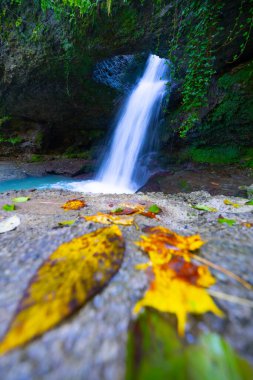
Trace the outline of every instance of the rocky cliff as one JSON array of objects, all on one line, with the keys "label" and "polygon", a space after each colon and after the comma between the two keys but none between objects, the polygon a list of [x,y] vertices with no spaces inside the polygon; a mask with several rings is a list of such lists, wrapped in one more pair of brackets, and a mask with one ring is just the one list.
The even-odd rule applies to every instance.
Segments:
[{"label": "rocky cliff", "polygon": [[[166,57],[175,31],[175,11],[178,1],[157,5],[151,0],[144,1],[116,2],[110,16],[98,7],[92,18],[87,16],[76,16],[71,20],[50,10],[43,12],[38,3],[28,0],[23,1],[21,5],[4,0],[1,5],[0,73],[0,155],[15,155],[23,152],[34,153],[57,153],[71,155],[82,151],[95,150],[106,134],[114,113],[124,94],[135,82],[142,69],[147,54],[151,52]],[[239,57],[231,64],[231,57],[235,56],[244,42],[242,33],[234,33],[232,40],[228,45],[218,38],[213,42],[218,49],[215,58],[215,70],[210,81],[207,104],[200,109],[200,119],[183,140],[178,137],[178,129],[187,114],[182,105],[182,85],[189,66],[185,37],[180,38],[174,54],[181,63],[179,72],[173,86],[165,119],[164,132],[162,138],[164,155],[170,154],[171,143],[181,149],[187,144],[209,146],[232,144],[249,146],[252,139],[252,67],[253,50],[252,44],[247,43]],[[227,2],[219,15],[218,27],[223,28],[222,35],[228,37],[233,29],[237,29],[246,18],[252,17],[252,2],[234,0]],[[194,21],[195,14],[188,13],[189,29]],[[129,60],[126,55],[136,56]]]}]

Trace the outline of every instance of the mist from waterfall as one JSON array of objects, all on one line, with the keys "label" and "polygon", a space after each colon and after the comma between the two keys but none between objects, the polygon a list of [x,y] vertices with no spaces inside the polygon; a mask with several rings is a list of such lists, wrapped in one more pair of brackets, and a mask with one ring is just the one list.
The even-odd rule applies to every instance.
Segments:
[{"label": "mist from waterfall", "polygon": [[133,193],[145,183],[150,174],[147,163],[149,155],[154,149],[156,130],[158,125],[161,112],[161,108],[166,90],[166,84],[169,78],[169,71],[167,61],[155,55],[150,55],[147,62],[143,75],[137,84],[128,96],[119,113],[115,129],[108,147],[103,158],[102,163],[94,180],[70,183],[69,188],[76,191],[96,193]]}]

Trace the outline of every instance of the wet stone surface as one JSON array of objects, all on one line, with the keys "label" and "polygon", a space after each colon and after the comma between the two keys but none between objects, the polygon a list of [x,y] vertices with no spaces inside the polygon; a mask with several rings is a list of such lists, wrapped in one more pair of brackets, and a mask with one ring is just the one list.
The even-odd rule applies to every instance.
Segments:
[{"label": "wet stone surface", "polygon": [[[21,224],[17,229],[0,235],[0,337],[4,334],[19,300],[32,276],[40,265],[61,243],[101,227],[101,225],[88,222],[78,216],[91,215],[99,211],[106,211],[116,207],[122,202],[144,202],[159,205],[163,211],[159,222],[136,215],[140,231],[133,227],[121,227],[126,243],[126,250],[122,267],[107,286],[86,305],[70,318],[31,343],[0,358],[0,367],[1,379],[8,380],[124,380],[125,348],[129,323],[133,317],[132,310],[137,300],[141,297],[147,286],[147,279],[145,273],[135,270],[135,264],[148,260],[133,243],[137,240],[144,225],[162,224],[181,234],[200,233],[206,243],[201,250],[201,255],[215,263],[226,268],[252,283],[253,247],[253,228],[242,227],[239,223],[245,221],[253,223],[253,206],[245,206],[246,198],[228,198],[244,206],[237,208],[224,205],[225,196],[211,196],[204,191],[186,194],[168,195],[161,193],[154,193],[127,195],[84,195],[87,207],[79,211],[64,211],[60,206],[70,199],[83,197],[78,193],[48,190],[49,191],[24,191],[4,193],[0,199],[0,220],[14,214],[20,216]],[[244,357],[253,362],[253,308],[217,299],[216,301],[226,314],[226,318],[222,320],[210,313],[197,318],[190,316],[186,338],[191,342],[200,331],[215,331],[223,335]],[[220,272],[212,271],[218,280],[213,290],[253,300],[253,292]],[[10,203],[12,198],[18,196],[29,196],[32,200],[18,205],[13,213],[2,211],[2,204]],[[194,209],[189,205],[199,203],[217,208],[218,212],[205,212]],[[216,222],[219,215],[239,222],[233,227]],[[59,222],[78,218],[73,226],[57,228]]]}]

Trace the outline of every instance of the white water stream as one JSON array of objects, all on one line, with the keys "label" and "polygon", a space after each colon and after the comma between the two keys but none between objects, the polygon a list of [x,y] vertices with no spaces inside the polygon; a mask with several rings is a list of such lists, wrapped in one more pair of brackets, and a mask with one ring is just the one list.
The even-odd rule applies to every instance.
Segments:
[{"label": "white water stream", "polygon": [[96,193],[133,193],[144,184],[148,177],[147,163],[143,162],[152,148],[155,133],[155,129],[158,123],[162,103],[166,90],[166,84],[168,80],[168,66],[165,59],[162,59],[155,55],[150,55],[147,62],[144,74],[126,100],[120,111],[116,127],[101,166],[94,180],[76,182],[70,183],[67,187],[72,190],[76,191]]}]

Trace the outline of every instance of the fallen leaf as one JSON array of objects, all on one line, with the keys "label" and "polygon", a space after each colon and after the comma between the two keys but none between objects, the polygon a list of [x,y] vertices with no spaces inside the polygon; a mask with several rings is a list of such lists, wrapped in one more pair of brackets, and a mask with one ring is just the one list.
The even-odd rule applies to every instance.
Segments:
[{"label": "fallen leaf", "polygon": [[203,211],[213,212],[217,212],[218,210],[215,208],[204,205],[198,204],[196,205],[191,205],[192,208]]},{"label": "fallen leaf", "polygon": [[223,217],[217,219],[218,223],[222,224],[226,224],[230,226],[232,226],[236,224],[236,220],[232,219],[222,218]]},{"label": "fallen leaf", "polygon": [[222,337],[217,334],[211,333],[202,333],[195,339],[193,344],[186,344],[177,336],[172,322],[162,314],[150,309],[149,309],[139,315],[139,317],[131,323],[128,334],[126,356],[126,371],[125,380],[199,380],[253,380],[253,368],[245,359],[241,358],[229,344]]},{"label": "fallen leaf", "polygon": [[242,206],[242,205],[235,203],[234,203],[231,201],[227,199],[225,199],[224,202],[225,205],[229,205],[235,208],[238,208]]},{"label": "fallen leaf", "polygon": [[83,201],[78,199],[68,200],[63,206],[60,207],[63,208],[65,210],[80,210],[80,209],[85,207],[86,205],[87,204]]},{"label": "fallen leaf", "polygon": [[110,214],[113,215],[129,215],[133,214],[138,213],[138,210],[131,208],[118,208],[116,209],[111,211]]},{"label": "fallen leaf", "polygon": [[157,218],[156,214],[152,212],[148,211],[146,212],[142,212],[140,213],[141,215],[152,219]]},{"label": "fallen leaf", "polygon": [[249,228],[253,227],[253,223],[247,222],[241,222],[241,225],[245,227]]},{"label": "fallen leaf", "polygon": [[15,229],[16,228],[20,225],[20,218],[18,216],[14,215],[14,216],[8,218],[1,221],[0,222],[0,233],[4,233]]},{"label": "fallen leaf", "polygon": [[141,237],[141,241],[134,243],[148,254],[151,260],[155,264],[162,264],[171,260],[172,255],[178,255],[183,256],[189,260],[193,259],[201,262],[223,273],[239,282],[248,289],[252,289],[252,285],[232,272],[194,253],[192,251],[199,249],[204,243],[199,235],[183,236],[177,234],[164,227],[159,226],[157,227],[146,227],[142,230],[148,234],[148,236],[142,235]]},{"label": "fallen leaf", "polygon": [[63,221],[58,223],[58,225],[62,227],[65,226],[69,226],[74,224],[75,222],[75,220],[66,220],[68,221]]},{"label": "fallen leaf", "polygon": [[173,270],[177,278],[184,280],[194,285],[205,287],[209,287],[213,285],[216,281],[210,272],[207,266],[203,265],[197,265],[187,260],[187,261],[182,257],[178,256],[176,257],[172,257],[170,261],[162,266],[161,268],[165,269],[169,269]]},{"label": "fallen leaf", "polygon": [[156,227],[147,227],[143,229],[148,235],[141,236],[141,241],[134,243],[149,255],[150,262],[138,266],[138,269],[147,270],[152,281],[148,290],[142,299],[135,305],[134,312],[137,313],[143,306],[149,306],[164,312],[168,312],[176,314],[178,321],[178,331],[180,335],[184,335],[187,313],[201,314],[210,311],[220,316],[224,315],[215,304],[204,288],[209,287],[215,283],[215,279],[211,274],[206,265],[197,265],[191,262],[191,252],[201,247],[204,243],[199,235],[185,236],[181,236],[162,226]]},{"label": "fallen leaf", "polygon": [[161,210],[158,206],[155,205],[151,206],[156,212],[153,211],[153,213],[150,209],[147,211],[145,211],[145,206],[138,204],[132,204],[127,203],[123,204],[114,210],[110,211],[110,215],[134,215],[139,214],[146,217],[151,218],[156,218],[156,214],[162,211]]},{"label": "fallen leaf", "polygon": [[95,223],[99,223],[108,225],[113,223],[114,224],[122,225],[126,226],[133,225],[134,221],[134,219],[133,217],[129,217],[124,215],[120,216],[113,215],[100,213],[95,214],[97,215],[88,216],[84,216],[84,218],[86,221],[90,221]]},{"label": "fallen leaf", "polygon": [[150,212],[156,214],[160,213],[162,211],[161,208],[160,208],[155,204],[154,204],[150,206],[148,210]]},{"label": "fallen leaf", "polygon": [[105,227],[88,234],[83,235],[59,246],[41,266],[30,282],[18,306],[13,318],[3,339],[0,343],[0,354],[4,354],[9,351],[26,343],[50,329],[70,315],[82,306],[105,286],[111,278],[119,269],[123,260],[124,248],[124,241],[120,230],[117,226]]},{"label": "fallen leaf", "polygon": [[212,299],[203,287],[197,286],[192,284],[188,281],[177,276],[177,273],[167,265],[153,266],[154,279],[151,283],[142,300],[138,301],[134,308],[134,314],[138,313],[143,307],[151,307],[163,312],[167,312],[175,314],[177,316],[178,324],[178,331],[179,335],[183,336],[185,331],[185,327],[188,313],[201,314],[208,312],[212,312],[220,317],[224,316],[222,311],[217,307]]},{"label": "fallen leaf", "polygon": [[125,202],[127,203],[122,203],[118,206],[124,209],[125,208],[136,209],[134,210],[144,211],[146,207],[145,204],[138,203],[132,202]]},{"label": "fallen leaf", "polygon": [[245,203],[245,205],[253,205],[253,199],[250,200]]},{"label": "fallen leaf", "polygon": [[168,262],[171,258],[171,254],[183,255],[190,251],[194,251],[200,248],[204,243],[204,242],[199,235],[184,236],[177,234],[166,228],[161,226],[155,227],[146,227],[143,231],[149,235],[141,235],[141,240],[135,243],[138,246],[145,252],[148,254],[152,262],[158,264],[162,264]]},{"label": "fallen leaf", "polygon": [[28,197],[16,197],[18,198],[14,198],[13,197],[12,202],[17,203],[23,203],[28,201],[29,200],[31,199]]},{"label": "fallen leaf", "polygon": [[14,211],[16,208],[14,204],[6,204],[1,208],[5,211],[9,211],[7,212],[11,211]]}]

